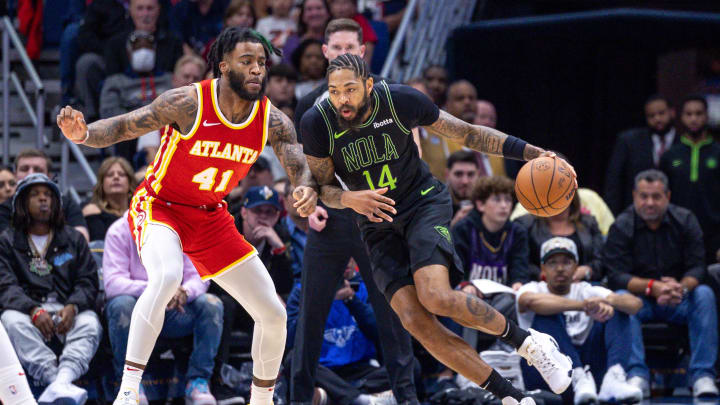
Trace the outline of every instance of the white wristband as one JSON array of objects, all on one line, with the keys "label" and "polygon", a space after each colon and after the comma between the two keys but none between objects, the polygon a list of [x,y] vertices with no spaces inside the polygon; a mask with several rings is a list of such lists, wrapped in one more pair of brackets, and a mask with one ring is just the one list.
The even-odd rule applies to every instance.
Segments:
[{"label": "white wristband", "polygon": [[81,142],[77,142],[77,144],[84,144],[89,138],[89,128],[86,132],[86,136],[85,137]]}]

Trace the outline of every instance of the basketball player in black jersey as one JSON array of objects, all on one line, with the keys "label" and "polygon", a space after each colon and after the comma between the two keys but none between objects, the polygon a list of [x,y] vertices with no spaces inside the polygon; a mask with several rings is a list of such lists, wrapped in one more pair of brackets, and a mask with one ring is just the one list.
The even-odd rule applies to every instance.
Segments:
[{"label": "basketball player in black jersey", "polygon": [[[358,221],[373,267],[373,278],[408,331],[442,363],[492,392],[506,404],[533,404],[532,398],[526,398],[481,359],[474,349],[439,323],[435,315],[450,317],[461,324],[496,336],[515,347],[520,355],[537,368],[551,389],[558,394],[564,392],[571,382],[572,365],[569,358],[558,351],[556,342],[549,336],[533,330],[525,331],[478,298],[452,289],[450,279],[457,279],[462,270],[451,240],[448,228],[451,218],[451,198],[444,184],[432,177],[426,164],[420,159],[409,129],[421,125],[431,133],[449,138],[477,151],[522,160],[556,155],[490,128],[468,124],[440,110],[424,95],[408,86],[374,82],[364,61],[359,56],[344,54],[333,60],[327,70],[329,99],[317,104],[301,118],[304,150],[313,175],[321,187],[321,199],[332,208],[351,208],[360,214]],[[343,190],[336,178],[336,173],[350,190]]]}]

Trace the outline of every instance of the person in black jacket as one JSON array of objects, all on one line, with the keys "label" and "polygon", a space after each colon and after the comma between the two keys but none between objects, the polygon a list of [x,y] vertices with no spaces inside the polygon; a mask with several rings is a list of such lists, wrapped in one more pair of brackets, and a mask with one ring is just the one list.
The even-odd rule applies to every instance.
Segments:
[{"label": "person in black jacket", "polygon": [[617,215],[633,202],[631,194],[635,175],[644,170],[658,167],[662,154],[679,141],[675,133],[674,124],[675,113],[666,97],[658,95],[653,95],[645,102],[644,109],[647,126],[642,128],[636,128],[625,131],[619,134],[608,165],[605,186],[605,200],[615,216]]},{"label": "person in black jacket", "polygon": [[504,293],[486,297],[471,282],[477,279],[487,279],[513,288],[517,290],[525,283],[531,281],[528,271],[529,252],[527,230],[517,223],[509,221],[513,200],[514,182],[506,177],[492,176],[479,178],[470,193],[475,208],[451,229],[453,242],[457,253],[463,262],[465,280],[458,286],[467,293],[475,295],[489,303],[506,317],[517,320],[514,294]]},{"label": "person in black jacket", "polygon": [[[6,329],[22,365],[33,379],[47,387],[37,402],[68,401],[81,405],[87,397],[87,391],[71,384],[87,371],[101,338],[102,328],[95,310],[98,287],[97,267],[84,237],[70,226],[64,225],[59,188],[43,174],[31,174],[21,181],[13,200],[13,227],[0,235],[0,306],[3,310],[0,320]],[[51,339],[64,345],[59,359],[47,344]]]}]

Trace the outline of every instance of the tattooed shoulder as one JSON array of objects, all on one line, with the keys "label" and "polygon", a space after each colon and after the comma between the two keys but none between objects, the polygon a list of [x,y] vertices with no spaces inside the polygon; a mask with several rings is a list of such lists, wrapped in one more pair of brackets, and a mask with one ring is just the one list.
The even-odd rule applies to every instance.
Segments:
[{"label": "tattooed shoulder", "polygon": [[270,142],[273,143],[277,141],[282,142],[288,142],[295,143],[297,139],[295,129],[289,117],[280,110],[274,106],[272,106],[269,116],[268,130],[269,134]]},{"label": "tattooed shoulder", "polygon": [[197,91],[194,85],[190,85],[173,89],[166,92],[156,99],[157,103],[156,110],[166,115],[166,124],[175,124],[182,134],[186,134],[191,130],[195,122],[199,106],[198,105]]}]

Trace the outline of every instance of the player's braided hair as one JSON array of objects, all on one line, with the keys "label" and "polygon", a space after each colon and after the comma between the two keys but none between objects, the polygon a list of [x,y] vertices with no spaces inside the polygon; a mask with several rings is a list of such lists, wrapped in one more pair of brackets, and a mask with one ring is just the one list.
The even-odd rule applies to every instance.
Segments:
[{"label": "player's braided hair", "polygon": [[211,68],[215,78],[219,78],[221,75],[219,64],[223,59],[225,55],[233,51],[238,43],[243,42],[262,43],[267,59],[271,53],[282,57],[282,51],[276,48],[262,35],[253,29],[237,27],[228,27],[223,30],[212,45],[208,54],[208,63]]},{"label": "player's braided hair", "polygon": [[333,71],[344,69],[349,69],[353,71],[357,77],[363,80],[368,79],[370,72],[367,63],[359,56],[347,53],[339,56],[330,62],[326,72],[328,77]]}]

